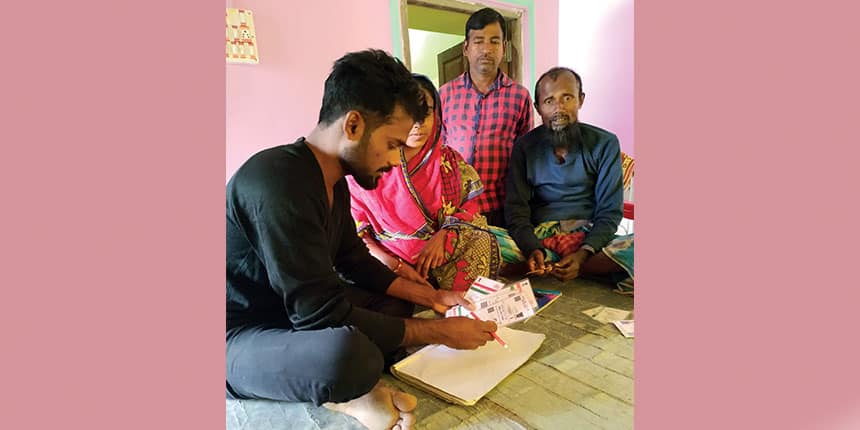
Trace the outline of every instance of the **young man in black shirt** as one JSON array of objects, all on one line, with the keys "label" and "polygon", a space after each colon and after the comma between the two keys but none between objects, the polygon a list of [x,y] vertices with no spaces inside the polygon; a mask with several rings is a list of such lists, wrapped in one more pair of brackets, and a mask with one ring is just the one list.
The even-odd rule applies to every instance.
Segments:
[{"label": "young man in black shirt", "polygon": [[399,150],[413,124],[424,117],[427,110],[420,89],[400,61],[379,50],[353,52],[336,61],[327,79],[318,123],[308,136],[290,144],[267,149],[255,154],[238,169],[227,185],[227,287],[226,380],[228,397],[311,402],[352,415],[369,428],[412,427],[415,397],[377,384],[383,368],[400,346],[440,343],[455,348],[476,348],[491,339],[496,324],[464,318],[422,320],[410,319],[414,302],[442,312],[455,304],[471,305],[460,294],[432,288],[397,276],[371,255],[356,234],[345,176],[351,174],[362,187],[373,189],[381,175],[399,164]]}]

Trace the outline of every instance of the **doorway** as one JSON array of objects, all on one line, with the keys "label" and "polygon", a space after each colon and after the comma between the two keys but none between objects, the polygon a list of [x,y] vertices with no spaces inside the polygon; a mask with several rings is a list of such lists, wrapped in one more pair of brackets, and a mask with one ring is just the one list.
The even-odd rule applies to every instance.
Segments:
[{"label": "doorway", "polygon": [[[402,43],[404,63],[414,72],[427,75],[438,88],[468,70],[468,61],[463,54],[465,24],[469,16],[486,5],[464,2],[456,0],[399,0],[400,24],[400,35]],[[512,8],[502,8],[496,5],[490,5],[506,19],[506,56],[500,65],[501,70],[517,83],[523,84],[525,74],[523,68],[524,55],[522,29],[523,10]]]}]

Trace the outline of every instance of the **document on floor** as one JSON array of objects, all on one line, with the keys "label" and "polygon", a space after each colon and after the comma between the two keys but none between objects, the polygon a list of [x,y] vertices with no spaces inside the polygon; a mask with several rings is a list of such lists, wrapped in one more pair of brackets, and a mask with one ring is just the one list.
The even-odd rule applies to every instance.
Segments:
[{"label": "document on floor", "polygon": [[612,322],[626,338],[634,338],[634,320],[620,320],[618,321],[612,321]]},{"label": "document on floor", "polygon": [[619,320],[626,320],[631,312],[604,306],[598,306],[582,312],[585,313],[584,314],[602,323],[608,323]]},{"label": "document on floor", "polygon": [[456,350],[443,345],[429,345],[392,366],[391,371],[395,377],[447,401],[463,405],[473,405],[529,359],[537,350],[545,339],[545,335],[541,333],[533,333],[504,327],[500,327],[496,333],[506,341],[508,348],[503,348],[498,342],[490,341],[475,350]]}]

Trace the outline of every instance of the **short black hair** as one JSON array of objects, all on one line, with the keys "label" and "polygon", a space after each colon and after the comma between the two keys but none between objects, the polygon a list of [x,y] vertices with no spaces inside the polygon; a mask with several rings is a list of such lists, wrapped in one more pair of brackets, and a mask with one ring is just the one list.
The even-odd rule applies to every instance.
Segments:
[{"label": "short black hair", "polygon": [[502,15],[497,11],[491,8],[483,8],[470,15],[465,25],[465,37],[467,42],[469,38],[469,32],[472,30],[480,30],[497,21],[501,27],[503,40],[506,38],[506,24]]},{"label": "short black hair", "polygon": [[546,76],[556,80],[561,73],[568,72],[574,76],[579,88],[579,96],[584,95],[581,78],[574,70],[566,67],[557,66],[550,69],[541,75],[536,82],[534,94],[535,106],[538,106],[541,101],[539,94],[539,87],[541,82]]},{"label": "short black hair", "polygon": [[418,84],[400,60],[381,50],[369,49],[349,53],[334,62],[331,72],[325,82],[323,98],[318,120],[319,125],[327,126],[353,109],[363,114],[371,130],[388,121],[394,110],[396,104],[400,104],[414,121],[421,121],[427,115],[427,106]]}]

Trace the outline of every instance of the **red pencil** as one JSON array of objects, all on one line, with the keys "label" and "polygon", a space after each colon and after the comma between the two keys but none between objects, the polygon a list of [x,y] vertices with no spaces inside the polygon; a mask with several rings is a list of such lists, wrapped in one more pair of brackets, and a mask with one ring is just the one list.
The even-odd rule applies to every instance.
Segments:
[{"label": "red pencil", "polygon": [[[509,348],[508,346],[495,332],[491,332],[491,334],[499,344],[503,346],[505,348]],[[474,312],[470,312],[470,314],[475,320],[482,321]]]}]

